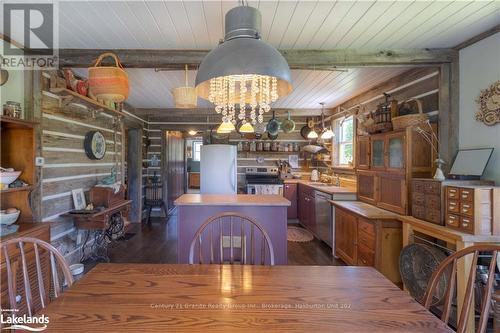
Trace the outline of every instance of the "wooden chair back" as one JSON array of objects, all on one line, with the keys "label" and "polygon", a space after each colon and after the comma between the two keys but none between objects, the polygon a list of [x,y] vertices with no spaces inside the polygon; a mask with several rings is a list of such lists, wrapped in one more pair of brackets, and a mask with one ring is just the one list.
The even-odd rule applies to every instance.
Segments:
[{"label": "wooden chair back", "polygon": [[[9,303],[11,309],[18,309],[18,301],[16,297],[18,293],[17,282],[17,267],[13,267],[12,258],[10,251],[17,249],[20,255],[20,267],[24,288],[21,294],[25,295],[25,299],[28,315],[32,316],[35,312],[32,288],[36,285],[30,281],[30,276],[28,259],[33,260],[31,250],[34,254],[37,285],[38,285],[38,293],[34,293],[39,295],[41,308],[45,308],[51,289],[55,299],[62,293],[63,287],[59,275],[58,265],[62,272],[64,280],[66,283],[67,287],[71,287],[74,281],[70,270],[64,258],[57,249],[50,244],[37,238],[29,237],[20,237],[8,240],[0,244],[1,249],[1,253],[5,261],[7,276]],[[44,277],[44,272],[41,257],[47,254],[49,255],[51,273],[49,277]],[[46,290],[45,278],[49,278],[49,290]],[[50,282],[53,282],[53,289],[50,288]],[[41,249],[45,250],[41,253]]]},{"label": "wooden chair back", "polygon": [[[270,265],[274,265],[274,251],[271,240],[267,233],[256,220],[236,212],[224,212],[211,217],[204,222],[195,234],[190,246],[189,263],[194,265],[196,249],[198,252],[198,264],[208,263],[213,264],[235,263],[256,265],[254,264],[266,265],[266,260]],[[234,245],[239,242],[239,246]],[[209,253],[204,253],[204,251],[209,251]],[[209,260],[205,260],[208,256]]]},{"label": "wooden chair back", "polygon": [[446,258],[433,273],[429,281],[426,292],[423,298],[423,304],[425,308],[429,309],[432,303],[436,288],[444,274],[448,274],[448,283],[444,297],[444,304],[441,319],[444,323],[448,324],[452,305],[452,299],[455,293],[455,289],[457,276],[457,261],[467,255],[473,255],[466,291],[464,296],[463,305],[460,314],[457,314],[457,332],[461,333],[466,331],[469,317],[469,312],[475,310],[473,303],[474,286],[476,279],[477,263],[479,256],[479,252],[486,252],[492,254],[491,261],[489,266],[488,277],[485,289],[483,293],[483,298],[481,306],[481,313],[476,332],[485,333],[490,311],[497,256],[500,251],[500,246],[496,245],[476,245],[460,250]]},{"label": "wooden chair back", "polygon": [[151,183],[153,184],[148,184],[145,186],[146,190],[145,195],[145,200],[147,204],[152,205],[158,205],[163,201],[162,184],[163,183]]}]

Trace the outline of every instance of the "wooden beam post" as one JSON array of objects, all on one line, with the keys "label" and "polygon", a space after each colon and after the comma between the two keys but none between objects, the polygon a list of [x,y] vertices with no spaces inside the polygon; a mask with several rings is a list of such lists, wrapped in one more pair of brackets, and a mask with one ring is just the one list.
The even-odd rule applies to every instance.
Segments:
[{"label": "wooden beam post", "polygon": [[439,100],[439,155],[446,163],[443,172],[448,173],[459,146],[459,74],[458,61],[448,64],[441,64],[440,69]]},{"label": "wooden beam post", "polygon": [[[142,196],[142,183],[143,179],[142,174],[142,139],[143,133],[142,129],[136,128],[127,130],[127,152],[128,192],[128,196],[132,201],[132,205],[130,215],[131,223],[141,223],[142,217],[142,205],[143,201]],[[121,137],[125,138],[124,133]]]}]

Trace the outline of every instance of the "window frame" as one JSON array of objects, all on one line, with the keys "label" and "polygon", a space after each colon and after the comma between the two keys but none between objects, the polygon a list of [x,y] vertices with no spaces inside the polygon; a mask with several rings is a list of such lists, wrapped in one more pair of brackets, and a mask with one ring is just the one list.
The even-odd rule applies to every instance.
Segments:
[{"label": "window frame", "polygon": [[[355,139],[356,131],[355,127],[356,123],[353,115],[349,115],[347,118],[342,117],[334,120],[335,146],[335,157],[333,160],[333,167],[338,168],[344,168],[353,169],[355,161]],[[348,145],[351,144],[352,148],[352,157],[350,163],[346,163],[342,164],[340,163],[341,155],[340,157],[341,147]],[[352,122],[352,133],[351,140],[342,140],[342,132],[344,125],[346,121]]]}]

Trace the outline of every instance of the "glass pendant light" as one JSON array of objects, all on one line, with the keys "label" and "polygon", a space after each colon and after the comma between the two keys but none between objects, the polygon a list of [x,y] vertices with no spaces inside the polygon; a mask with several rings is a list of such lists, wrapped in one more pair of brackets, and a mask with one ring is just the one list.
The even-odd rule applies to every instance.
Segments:
[{"label": "glass pendant light", "polygon": [[307,138],[310,139],[316,139],[318,138],[318,134],[317,133],[314,129],[314,128],[308,133]]},{"label": "glass pendant light", "polygon": [[248,122],[246,122],[240,127],[239,132],[242,133],[254,133],[254,129],[252,125]]},{"label": "glass pendant light", "polygon": [[189,135],[193,136],[197,134],[198,132],[195,130],[189,130],[188,133]]},{"label": "glass pendant light", "polygon": [[217,131],[218,134],[225,134],[230,133],[235,130],[235,126],[231,123],[233,122],[227,122],[227,121],[221,123],[218,128]]}]

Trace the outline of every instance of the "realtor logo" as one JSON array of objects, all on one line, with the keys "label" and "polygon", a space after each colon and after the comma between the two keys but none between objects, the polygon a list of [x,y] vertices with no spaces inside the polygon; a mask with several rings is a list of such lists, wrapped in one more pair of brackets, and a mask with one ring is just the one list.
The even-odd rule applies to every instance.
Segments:
[{"label": "realtor logo", "polygon": [[28,69],[53,68],[57,67],[57,35],[58,25],[56,11],[57,2],[53,3],[19,3],[3,3],[3,33],[9,38],[11,42],[4,42],[1,67],[9,69]]}]

